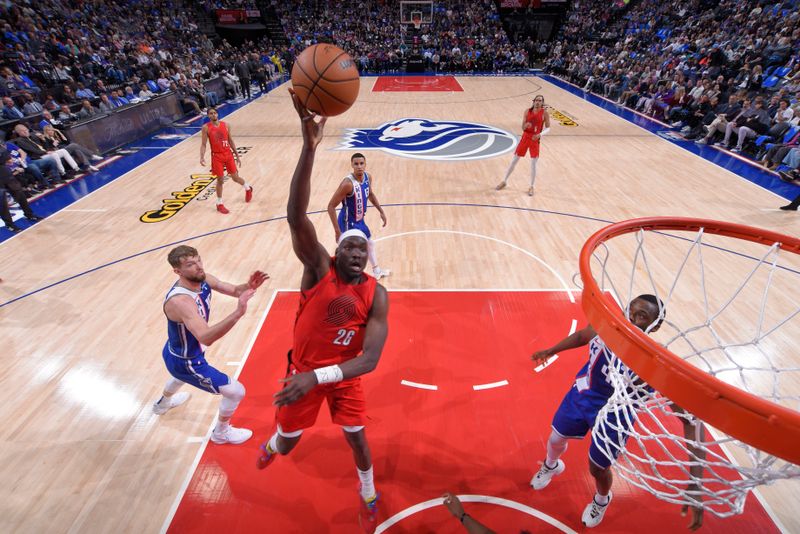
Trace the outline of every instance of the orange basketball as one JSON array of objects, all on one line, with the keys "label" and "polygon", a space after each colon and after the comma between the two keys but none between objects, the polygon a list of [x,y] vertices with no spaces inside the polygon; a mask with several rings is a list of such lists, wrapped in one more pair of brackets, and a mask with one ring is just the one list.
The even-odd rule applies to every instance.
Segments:
[{"label": "orange basketball", "polygon": [[358,95],[360,83],[359,73],[353,60],[346,52],[332,44],[316,44],[307,48],[297,57],[292,69],[291,78],[294,90],[301,102],[311,111],[323,116],[333,116],[341,114],[351,107]]}]

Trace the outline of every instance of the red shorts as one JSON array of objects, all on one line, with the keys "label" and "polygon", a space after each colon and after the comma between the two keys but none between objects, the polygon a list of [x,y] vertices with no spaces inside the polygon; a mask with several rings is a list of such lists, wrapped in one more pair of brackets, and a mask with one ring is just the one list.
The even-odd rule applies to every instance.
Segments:
[{"label": "red shorts", "polygon": [[539,154],[540,140],[533,140],[531,136],[523,135],[515,151],[515,155],[519,157],[524,157],[525,153],[529,151],[531,158],[538,158]]},{"label": "red shorts", "polygon": [[[345,426],[365,426],[366,401],[361,384],[361,379],[358,377],[331,384],[317,385],[303,397],[294,403],[289,405],[280,407],[277,413],[277,419],[282,431],[288,433],[312,427],[315,423],[323,400],[327,400],[331,418],[334,424]],[[297,372],[293,365],[290,374]]]},{"label": "red shorts", "polygon": [[225,171],[227,168],[227,173],[231,175],[237,172],[237,166],[236,168],[234,157],[232,153],[224,154],[218,154],[212,153],[211,160],[211,174],[216,177],[221,177],[225,176]]}]

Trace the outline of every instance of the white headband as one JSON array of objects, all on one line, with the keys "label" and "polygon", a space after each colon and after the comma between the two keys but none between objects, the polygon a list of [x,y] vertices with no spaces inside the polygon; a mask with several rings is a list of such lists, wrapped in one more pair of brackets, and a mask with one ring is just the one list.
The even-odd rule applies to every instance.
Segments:
[{"label": "white headband", "polygon": [[337,245],[342,243],[346,239],[352,237],[358,237],[368,241],[366,234],[362,231],[354,228],[342,233],[339,238]]}]

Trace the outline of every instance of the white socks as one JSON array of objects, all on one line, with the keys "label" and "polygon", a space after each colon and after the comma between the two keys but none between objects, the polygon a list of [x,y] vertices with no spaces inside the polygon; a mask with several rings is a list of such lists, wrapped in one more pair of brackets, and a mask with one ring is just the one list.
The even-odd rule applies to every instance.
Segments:
[{"label": "white socks", "polygon": [[221,197],[217,197],[216,204],[219,205],[223,204],[223,199]]},{"label": "white socks", "polygon": [[559,457],[566,451],[568,444],[567,439],[562,437],[553,431],[550,436],[547,443],[547,454],[545,466],[549,469],[556,468]]},{"label": "white socks", "polygon": [[278,433],[276,432],[270,439],[268,442],[267,447],[270,452],[275,453],[279,453],[278,447],[277,444],[278,437]]},{"label": "white socks", "polygon": [[537,167],[538,158],[531,158],[531,176],[530,187],[533,189],[536,176],[536,165]]},{"label": "white socks", "polygon": [[594,499],[597,504],[602,506],[606,506],[608,504],[609,500],[609,496],[607,495],[603,496],[598,493],[597,492],[594,498]]},{"label": "white socks", "polygon": [[376,494],[373,475],[373,467],[372,466],[366,471],[362,471],[357,468],[358,473],[361,484],[360,490],[362,498],[366,501],[372,500]]},{"label": "white socks", "polygon": [[368,239],[368,259],[374,272],[378,268],[377,259],[374,242],[370,239]]},{"label": "white socks", "polygon": [[519,156],[515,155],[514,155],[511,163],[503,180],[504,183],[507,183],[509,178],[515,167],[520,158]]}]

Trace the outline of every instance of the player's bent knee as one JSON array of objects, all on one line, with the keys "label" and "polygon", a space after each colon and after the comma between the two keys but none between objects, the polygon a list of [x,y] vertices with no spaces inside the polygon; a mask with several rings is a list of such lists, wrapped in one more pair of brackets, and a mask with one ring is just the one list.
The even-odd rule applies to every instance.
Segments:
[{"label": "player's bent knee", "polygon": [[244,398],[246,391],[243,385],[239,382],[233,379],[230,383],[224,386],[220,387],[220,393],[225,397],[238,402]]}]

